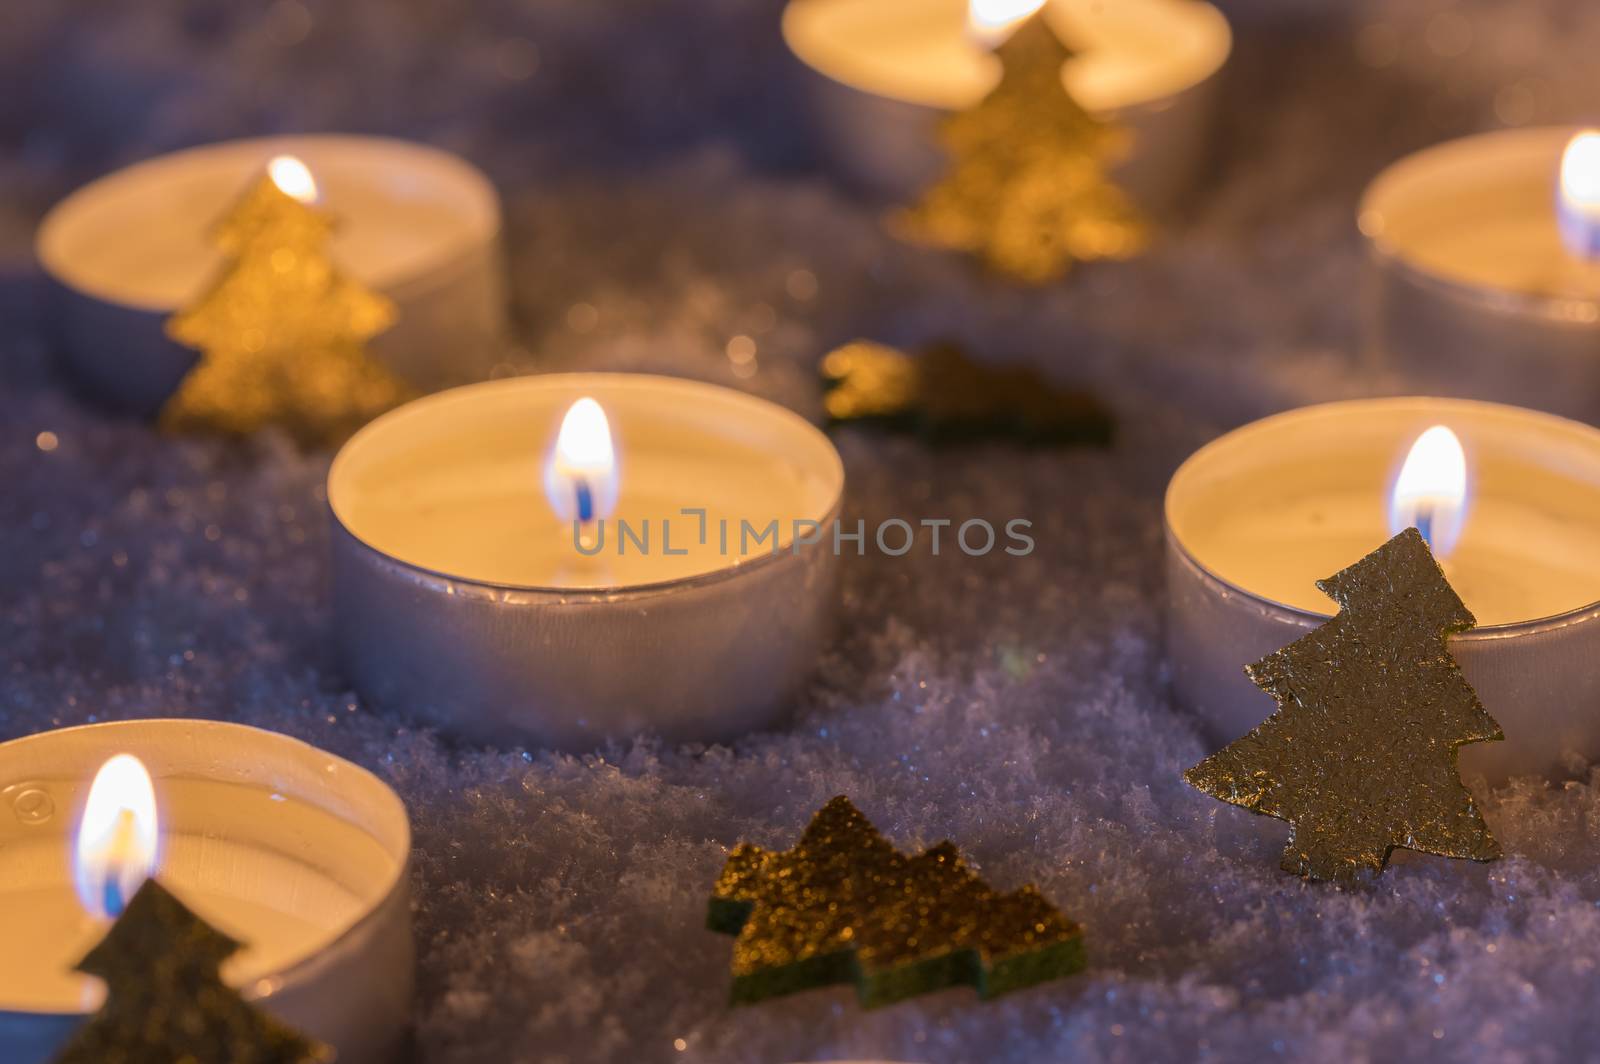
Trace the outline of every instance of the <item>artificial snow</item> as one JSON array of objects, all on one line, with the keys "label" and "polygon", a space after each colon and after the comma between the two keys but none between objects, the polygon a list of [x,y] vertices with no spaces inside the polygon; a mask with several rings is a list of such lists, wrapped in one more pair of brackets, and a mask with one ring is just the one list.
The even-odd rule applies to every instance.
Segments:
[{"label": "artificial snow", "polygon": [[[1368,889],[1306,884],[1277,869],[1287,826],[1214,802],[1180,780],[1215,744],[1168,695],[1162,652],[1161,494],[1168,474],[1196,444],[1261,413],[1371,389],[1358,358],[1362,255],[1352,216],[1363,183],[1398,155],[1447,137],[1508,123],[1577,121],[1600,94],[1600,24],[1586,0],[1352,3],[1341,0],[1241,0],[1227,5],[1239,35],[1215,134],[1215,172],[1149,256],[1027,291],[979,275],[965,261],[899,246],[878,227],[882,206],[854,199],[818,162],[798,70],[780,44],[777,0],[550,0],[92,4],[23,2],[0,27],[0,739],[92,720],[193,714],[279,729],[358,761],[398,788],[413,814],[418,980],[415,1058],[424,1062],[814,1061],[856,1056],[927,1062],[1203,1059],[1593,1060],[1600,1049],[1600,779],[1520,780],[1478,793],[1508,858],[1492,865],[1404,857]],[[222,137],[319,129],[387,133],[440,143],[486,167],[505,195],[518,332],[501,372],[594,368],[662,371],[744,388],[818,417],[817,359],[832,345],[858,336],[910,345],[954,336],[993,361],[1029,361],[1105,395],[1122,418],[1113,450],[1028,451],[997,444],[942,449],[856,430],[835,433],[849,476],[845,519],[1031,519],[1033,555],[845,557],[836,637],[788,727],[708,750],[639,739],[585,755],[462,746],[360,703],[331,660],[324,453],[304,454],[273,433],[242,443],[170,438],[82,405],[53,373],[30,255],[31,230],[47,205],[84,179],[149,154]],[[844,792],[903,849],[952,838],[999,890],[1031,881],[1088,931],[1087,973],[983,1004],[964,988],[865,1013],[844,987],[731,1010],[728,939],[704,929],[706,898],[728,849],[742,840],[786,848],[819,805]],[[735,336],[754,342],[754,361],[728,357]]]}]

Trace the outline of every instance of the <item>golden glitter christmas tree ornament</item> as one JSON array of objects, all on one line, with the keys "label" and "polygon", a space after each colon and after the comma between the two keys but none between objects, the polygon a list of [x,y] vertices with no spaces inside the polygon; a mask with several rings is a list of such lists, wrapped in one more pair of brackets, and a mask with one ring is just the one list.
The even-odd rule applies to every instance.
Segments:
[{"label": "golden glitter christmas tree ornament", "polygon": [[1062,83],[1061,67],[1071,53],[1042,18],[1034,14],[995,50],[1003,68],[999,85],[972,109],[952,115],[941,126],[941,139],[952,160],[947,174],[926,191],[918,204],[891,217],[890,228],[908,241],[975,254],[993,270],[1026,283],[1045,283],[1063,276],[1074,262],[1132,257],[1147,245],[1149,231],[1138,209],[1106,173],[1130,148],[1131,133],[1093,117],[1071,97]]},{"label": "golden glitter christmas tree ornament", "polygon": [[1110,444],[1115,428],[1113,414],[1097,398],[1083,391],[1063,389],[1030,367],[989,366],[972,360],[956,343],[935,344],[915,357],[879,343],[857,339],[836,349],[823,358],[821,372],[828,390],[824,400],[829,419],[836,423],[867,423],[918,433],[936,443],[1000,437],[1041,445]]},{"label": "golden glitter christmas tree ornament", "polygon": [[237,942],[208,926],[152,878],[141,886],[103,940],[83,960],[77,969],[104,981],[108,992],[102,1007],[82,1025],[54,1059],[56,1064],[221,1064],[326,1064],[334,1059],[333,1051],[303,1037],[241,999],[218,975],[222,962],[241,947]]},{"label": "golden glitter christmas tree ornament", "polygon": [[177,341],[201,351],[200,357],[161,412],[160,423],[170,430],[250,434],[269,424],[282,425],[305,444],[332,443],[410,395],[404,383],[366,355],[364,343],[394,323],[395,309],[387,299],[354,283],[336,269],[326,249],[334,222],[314,205],[315,184],[300,161],[281,156],[215,228],[214,241],[230,260],[220,276],[192,306],[176,314],[167,323],[167,334]]},{"label": "golden glitter christmas tree ornament", "polygon": [[1280,708],[1259,727],[1185,773],[1186,781],[1215,798],[1291,823],[1293,830],[1281,866],[1311,879],[1347,881],[1381,872],[1396,847],[1449,857],[1488,861],[1503,855],[1457,772],[1458,747],[1468,743],[1504,739],[1501,728],[1479,701],[1446,648],[1446,636],[1475,625],[1416,529],[1405,530],[1366,558],[1317,585],[1341,607],[1334,619],[1246,669],[1251,679],[1276,700]]},{"label": "golden glitter christmas tree ornament", "polygon": [[954,845],[946,841],[911,858],[900,854],[845,797],[831,799],[815,816],[795,848],[775,853],[742,843],[728,858],[709,904],[708,927],[734,936],[732,999],[736,1005],[830,984],[853,983],[863,1006],[874,1007],[951,986],[972,985],[985,998],[1078,972],[1086,963],[1081,928],[1064,917],[1030,885],[1005,895],[994,891],[966,867]]}]

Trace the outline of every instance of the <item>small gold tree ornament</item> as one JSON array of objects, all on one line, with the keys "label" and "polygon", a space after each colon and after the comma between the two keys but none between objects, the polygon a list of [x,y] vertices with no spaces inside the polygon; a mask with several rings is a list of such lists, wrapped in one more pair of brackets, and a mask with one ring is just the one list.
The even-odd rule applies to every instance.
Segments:
[{"label": "small gold tree ornament", "polygon": [[174,315],[166,324],[169,337],[202,353],[160,414],[160,425],[170,430],[248,435],[270,424],[279,424],[307,446],[334,442],[409,396],[407,385],[367,355],[364,344],[395,321],[395,307],[385,298],[344,277],[325,250],[335,222],[315,205],[317,187],[308,169],[296,158],[281,155],[214,229],[213,240],[229,260],[220,275],[193,305]]},{"label": "small gold tree ornament", "polygon": [[1290,823],[1293,829],[1281,867],[1310,879],[1346,881],[1381,872],[1396,847],[1449,857],[1488,861],[1503,855],[1457,770],[1458,747],[1469,743],[1503,739],[1501,728],[1480,702],[1446,648],[1446,635],[1474,627],[1474,618],[1450,586],[1421,535],[1415,528],[1402,532],[1372,554],[1317,585],[1341,606],[1334,619],[1246,669],[1251,679],[1278,702],[1279,709],[1259,727],[1184,773],[1187,782],[1213,797]]},{"label": "small gold tree ornament", "polygon": [[951,159],[948,172],[925,192],[918,203],[890,217],[891,229],[908,241],[973,254],[995,272],[1035,285],[1060,278],[1078,261],[1131,258],[1148,244],[1148,229],[1138,209],[1106,172],[1130,150],[1131,133],[1090,115],[1065,89],[1060,71],[1072,53],[1039,14],[1033,14],[994,50],[1003,68],[999,84],[972,109],[951,115],[942,125],[939,136]]}]

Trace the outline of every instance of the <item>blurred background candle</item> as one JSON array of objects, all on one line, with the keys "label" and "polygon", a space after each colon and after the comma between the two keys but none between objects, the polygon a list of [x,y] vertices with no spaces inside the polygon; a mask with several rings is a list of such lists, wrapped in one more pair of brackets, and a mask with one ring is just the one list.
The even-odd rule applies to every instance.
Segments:
[{"label": "blurred background candle", "polygon": [[191,720],[149,720],[90,725],[0,743],[0,1038],[0,1058],[11,1064],[42,1064],[101,998],[100,983],[72,970],[150,874],[204,919],[245,946],[223,966],[223,977],[246,997],[338,1051],[341,1064],[384,1061],[403,1041],[408,1024],[413,974],[407,872],[411,839],[404,807],[389,787],[353,764],[284,736],[238,725]]},{"label": "blurred background candle", "polygon": [[1365,331],[1368,359],[1386,390],[1421,389],[1441,395],[1503,400],[1590,421],[1600,418],[1600,135],[1563,127],[1496,132],[1453,141],[1407,157],[1383,172],[1366,190],[1358,220],[1370,252]]},{"label": "blurred background candle", "polygon": [[213,278],[222,260],[207,234],[274,159],[288,159],[270,171],[286,192],[303,200],[315,200],[337,220],[331,252],[336,265],[365,287],[381,292],[394,303],[399,317],[368,345],[373,356],[418,389],[428,390],[485,378],[498,358],[507,316],[498,194],[485,176],[461,158],[421,144],[368,136],[311,135],[224,142],[161,156],[110,174],[72,193],[47,214],[36,237],[36,256],[50,284],[48,310],[57,348],[71,375],[86,394],[113,409],[149,416],[157,412],[198,356],[165,335],[166,319],[194,301]]},{"label": "blurred background candle", "polygon": [[[946,161],[933,135],[940,116],[976,105],[999,81],[999,62],[989,51],[1019,20],[1040,9],[1040,0],[791,0],[783,14],[784,40],[812,75],[808,83],[818,129],[840,174],[866,191],[902,202],[937,177]],[[1062,68],[1064,85],[1091,113],[1126,124],[1135,134],[1133,155],[1117,169],[1116,177],[1147,209],[1160,210],[1173,204],[1191,185],[1205,154],[1214,79],[1231,51],[1231,32],[1219,10],[1197,0],[1049,0],[1040,13],[1075,54]]]},{"label": "blurred background candle", "polygon": [[741,393],[697,382],[628,374],[561,374],[488,382],[418,400],[375,420],[348,442],[328,473],[328,501],[336,522],[333,565],[336,636],[344,668],[360,693],[380,704],[404,707],[449,730],[478,738],[578,748],[648,730],[675,740],[719,741],[775,722],[812,666],[832,611],[834,555],[831,533],[843,490],[843,466],[825,435],[789,410]]},{"label": "blurred background candle", "polygon": [[1221,741],[1239,737],[1273,712],[1272,701],[1246,678],[1242,668],[1324,622],[1335,608],[1314,584],[1356,561],[1408,526],[1426,529],[1448,577],[1480,626],[1451,640],[1451,651],[1508,737],[1505,742],[1462,748],[1461,765],[1495,779],[1524,771],[1558,773],[1575,758],[1600,756],[1600,584],[1600,431],[1552,416],[1502,405],[1455,400],[1403,398],[1333,403],[1280,414],[1227,434],[1195,453],[1172,478],[1166,498],[1169,591],[1168,642],[1175,691]]}]

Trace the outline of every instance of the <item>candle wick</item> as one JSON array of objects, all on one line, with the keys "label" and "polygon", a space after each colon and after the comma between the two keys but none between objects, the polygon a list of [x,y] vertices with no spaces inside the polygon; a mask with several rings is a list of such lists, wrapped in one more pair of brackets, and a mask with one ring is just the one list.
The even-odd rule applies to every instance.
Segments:
[{"label": "candle wick", "polygon": [[1431,550],[1433,546],[1433,538],[1434,508],[1430,505],[1419,506],[1416,516],[1416,526],[1418,531]]},{"label": "candle wick", "polygon": [[594,519],[594,510],[593,491],[586,477],[574,477],[574,488],[576,496],[577,519],[584,524],[590,524]]},{"label": "candle wick", "polygon": [[118,870],[110,868],[106,877],[103,889],[103,909],[107,917],[114,919],[120,917],[126,905],[126,900],[123,895],[120,882],[120,876],[113,874]]},{"label": "candle wick", "polygon": [[595,516],[594,493],[588,478],[577,475],[574,479],[574,488],[579,529],[579,542],[586,550],[593,547],[596,543],[594,530]]}]

